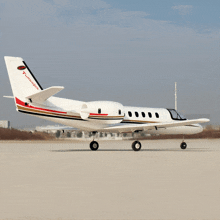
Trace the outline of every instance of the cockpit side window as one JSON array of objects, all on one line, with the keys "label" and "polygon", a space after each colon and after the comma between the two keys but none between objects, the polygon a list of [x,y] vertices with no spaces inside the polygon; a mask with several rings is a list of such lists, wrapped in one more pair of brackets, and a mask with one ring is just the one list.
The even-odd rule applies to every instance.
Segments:
[{"label": "cockpit side window", "polygon": [[180,114],[174,109],[166,109],[168,110],[170,114],[172,119],[175,120],[186,120],[186,118]]}]

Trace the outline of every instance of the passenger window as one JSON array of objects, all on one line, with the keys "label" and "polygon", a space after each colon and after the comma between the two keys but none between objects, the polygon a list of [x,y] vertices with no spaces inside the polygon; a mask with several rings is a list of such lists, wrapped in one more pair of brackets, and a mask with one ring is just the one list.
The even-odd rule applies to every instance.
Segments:
[{"label": "passenger window", "polygon": [[129,110],[128,113],[129,117],[132,117],[132,114]]},{"label": "passenger window", "polygon": [[152,115],[149,111],[148,114],[149,118],[152,118]]},{"label": "passenger window", "polygon": [[139,116],[138,112],[135,112],[136,117],[140,117]]},{"label": "passenger window", "polygon": [[118,114],[121,115],[121,110],[119,108]]},{"label": "passenger window", "polygon": [[101,114],[101,108],[98,109],[98,114]]},{"label": "passenger window", "polygon": [[156,118],[159,118],[159,114],[157,113],[155,113]]},{"label": "passenger window", "polygon": [[142,117],[145,117],[145,113],[143,111],[142,113]]}]

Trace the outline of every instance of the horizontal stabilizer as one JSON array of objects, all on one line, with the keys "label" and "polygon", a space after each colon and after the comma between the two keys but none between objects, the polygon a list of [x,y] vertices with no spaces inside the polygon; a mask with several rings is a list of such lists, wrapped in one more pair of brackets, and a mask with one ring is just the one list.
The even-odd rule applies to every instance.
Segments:
[{"label": "horizontal stabilizer", "polygon": [[13,98],[14,100],[14,96],[2,96],[5,98]]},{"label": "horizontal stabilizer", "polygon": [[50,87],[46,89],[40,91],[36,93],[26,97],[26,99],[30,100],[31,102],[42,103],[52,96],[59,92],[60,91],[64,89],[64,87],[60,86],[52,86],[54,87]]}]

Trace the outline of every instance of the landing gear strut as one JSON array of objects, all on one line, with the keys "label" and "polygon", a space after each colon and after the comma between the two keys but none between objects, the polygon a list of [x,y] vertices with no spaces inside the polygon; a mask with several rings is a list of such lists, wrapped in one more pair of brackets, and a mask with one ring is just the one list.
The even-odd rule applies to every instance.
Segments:
[{"label": "landing gear strut", "polygon": [[187,144],[183,141],[180,145],[181,150],[182,149],[186,149],[187,148]]},{"label": "landing gear strut", "polygon": [[139,151],[141,148],[141,143],[138,141],[134,141],[132,144],[132,149],[135,151]]},{"label": "landing gear strut", "polygon": [[99,146],[98,142],[94,141],[93,140],[90,144],[90,149],[94,151],[98,150]]}]

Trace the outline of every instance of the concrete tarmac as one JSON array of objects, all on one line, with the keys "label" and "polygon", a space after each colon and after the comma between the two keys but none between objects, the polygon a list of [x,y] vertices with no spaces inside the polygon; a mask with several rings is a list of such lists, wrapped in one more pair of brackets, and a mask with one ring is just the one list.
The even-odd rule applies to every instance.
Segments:
[{"label": "concrete tarmac", "polygon": [[64,141],[60,142],[24,142],[20,141],[0,142],[0,219],[18,219],[33,220],[54,219],[58,220],[75,219],[220,219],[220,139],[212,140],[187,140],[188,148],[182,151],[179,147],[181,140],[156,140],[142,141],[142,150],[138,152],[131,151],[131,141],[100,141],[100,149],[94,152],[89,149],[89,142]]}]

